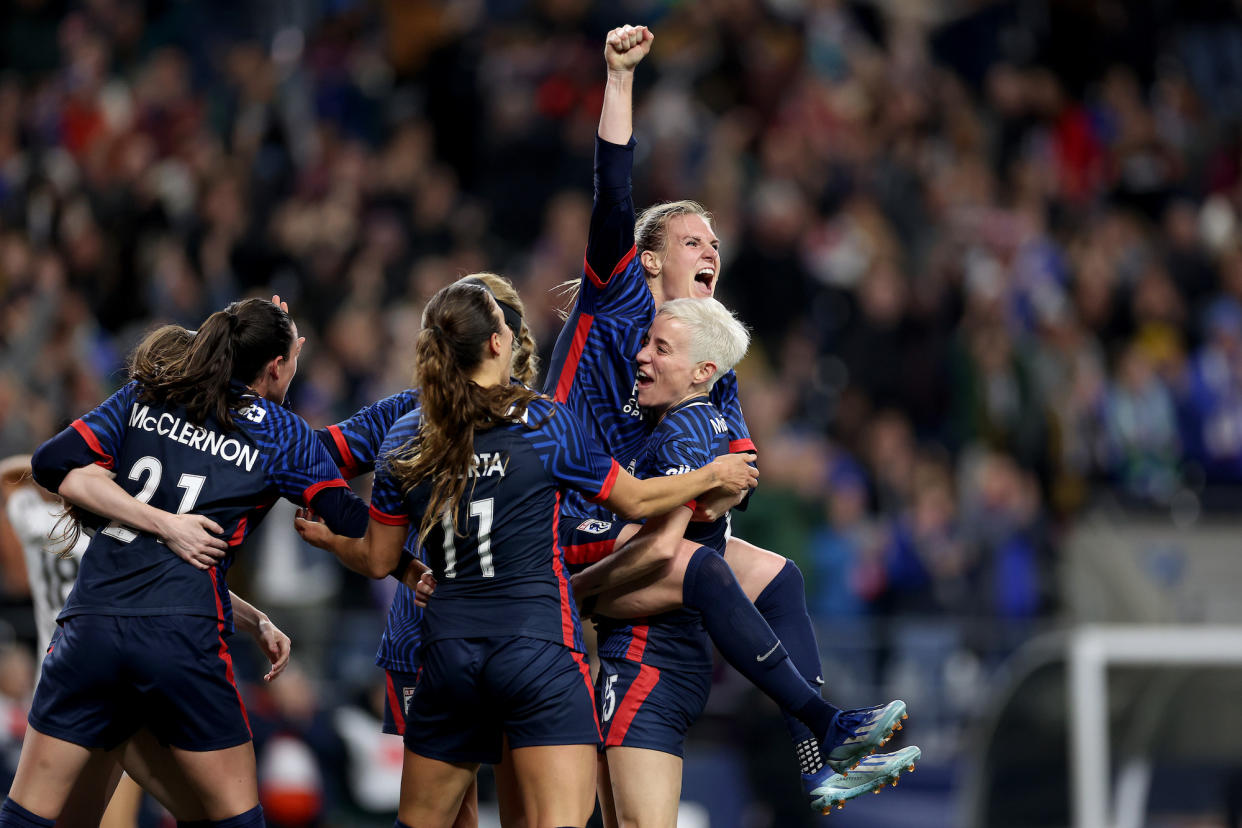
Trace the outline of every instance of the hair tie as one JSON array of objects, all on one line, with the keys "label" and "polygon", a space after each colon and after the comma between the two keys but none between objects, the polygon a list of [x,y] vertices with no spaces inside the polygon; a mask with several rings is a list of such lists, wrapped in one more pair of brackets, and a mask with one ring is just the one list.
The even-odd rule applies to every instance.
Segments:
[{"label": "hair tie", "polygon": [[426,326],[426,330],[434,333],[438,336],[443,336],[444,332],[442,328],[435,324],[430,324]]}]

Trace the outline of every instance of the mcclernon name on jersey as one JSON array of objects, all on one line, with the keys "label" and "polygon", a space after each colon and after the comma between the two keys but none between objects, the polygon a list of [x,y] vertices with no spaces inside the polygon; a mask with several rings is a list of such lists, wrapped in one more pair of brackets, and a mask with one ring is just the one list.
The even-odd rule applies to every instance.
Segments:
[{"label": "mcclernon name on jersey", "polygon": [[169,439],[233,463],[238,467],[251,472],[260,455],[257,448],[210,429],[187,422],[172,414],[164,412],[153,415],[149,412],[149,406],[134,403],[129,421],[129,426],[164,436]]}]

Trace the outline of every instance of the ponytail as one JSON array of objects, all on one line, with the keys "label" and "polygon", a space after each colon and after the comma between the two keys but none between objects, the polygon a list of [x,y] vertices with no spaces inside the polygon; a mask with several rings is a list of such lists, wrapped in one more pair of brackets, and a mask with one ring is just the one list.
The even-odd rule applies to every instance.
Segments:
[{"label": "ponytail", "polygon": [[255,381],[272,358],[289,355],[294,339],[292,322],[287,313],[267,300],[247,299],[231,304],[225,309],[212,314],[198,329],[189,348],[180,356],[170,357],[162,372],[150,378],[140,391],[141,399],[150,402],[164,402],[183,405],[191,422],[202,424],[211,416],[226,429],[236,428],[232,414],[247,393],[245,386]]},{"label": "ponytail", "polygon": [[530,402],[540,395],[517,385],[500,385],[484,388],[470,379],[470,374],[482,362],[484,346],[492,334],[501,332],[493,300],[485,286],[457,283],[440,290],[427,304],[415,350],[416,383],[421,389],[421,416],[418,436],[387,461],[390,469],[405,493],[429,478],[433,481],[431,499],[418,527],[420,543],[446,512],[450,515],[456,532],[457,507],[463,495],[472,463],[475,432],[521,418]]}]

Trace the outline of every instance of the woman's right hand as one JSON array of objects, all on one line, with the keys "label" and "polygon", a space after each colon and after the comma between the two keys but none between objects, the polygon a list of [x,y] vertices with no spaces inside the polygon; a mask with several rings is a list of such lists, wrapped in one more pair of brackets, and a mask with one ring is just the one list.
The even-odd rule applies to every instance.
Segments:
[{"label": "woman's right hand", "polygon": [[217,564],[227,553],[229,543],[221,536],[224,528],[206,516],[191,513],[181,514],[166,513],[162,521],[160,536],[166,546],[178,556],[198,569],[205,570]]},{"label": "woman's right hand", "polygon": [[614,29],[609,32],[606,39],[605,58],[608,70],[617,72],[630,71],[649,53],[655,35],[646,27],[625,25]]},{"label": "woman's right hand", "polygon": [[309,509],[299,508],[295,515],[294,527],[301,539],[313,546],[330,551],[334,548],[332,544],[336,536],[328,527],[326,523]]},{"label": "woman's right hand", "polygon": [[758,469],[751,465],[758,457],[753,453],[736,453],[719,456],[709,465],[713,468],[717,483],[715,488],[722,489],[735,495],[757,486],[759,474]]}]

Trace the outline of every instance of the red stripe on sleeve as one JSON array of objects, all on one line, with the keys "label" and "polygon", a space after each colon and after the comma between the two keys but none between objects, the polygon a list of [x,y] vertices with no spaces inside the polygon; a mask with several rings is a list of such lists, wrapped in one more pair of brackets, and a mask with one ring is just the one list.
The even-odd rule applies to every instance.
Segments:
[{"label": "red stripe on sleeve", "polygon": [[576,373],[594,318],[591,314],[581,314],[579,318],[567,357],[558,380],[554,399],[559,402],[565,402],[572,387]]},{"label": "red stripe on sleeve", "polygon": [[314,497],[321,491],[327,488],[334,487],[347,487],[348,485],[343,478],[337,478],[332,480],[318,482],[307,488],[303,494],[303,504],[309,506]]},{"label": "red stripe on sleeve", "polygon": [[660,672],[657,668],[644,664],[639,666],[639,673],[619,705],[616,716],[607,737],[606,746],[621,746],[630,726],[645,700],[659,682]]},{"label": "red stripe on sleeve", "polygon": [[397,735],[404,735],[406,726],[403,706],[397,697],[391,671],[385,671],[387,697],[397,731]]},{"label": "red stripe on sleeve", "polygon": [[608,499],[614,487],[621,470],[619,463],[613,458],[611,465],[610,470],[598,494],[590,498],[591,502],[600,503]]},{"label": "red stripe on sleeve", "polygon": [[729,444],[729,453],[755,452],[755,447],[753,441],[747,437],[746,439],[732,440]]},{"label": "red stripe on sleeve", "polygon": [[409,525],[410,521],[408,515],[391,515],[379,510],[373,505],[368,507],[369,516],[374,520],[387,526],[400,526]]},{"label": "red stripe on sleeve", "polygon": [[94,432],[82,419],[77,419],[72,422],[72,426],[86,442],[93,451],[102,458],[96,463],[107,469],[111,469],[115,466],[115,461],[113,457],[103,450],[102,446]]},{"label": "red stripe on sleeve", "polygon": [[592,268],[584,255],[584,272],[595,286],[602,289],[607,286],[615,275],[627,268],[636,255],[636,245],[631,247],[627,253],[614,267],[606,280],[601,280]]},{"label": "red stripe on sleeve", "polygon": [[341,429],[336,425],[331,425],[326,428],[331,437],[341,459],[340,469],[344,477],[357,477],[363,470],[354,457],[347,441]]}]

